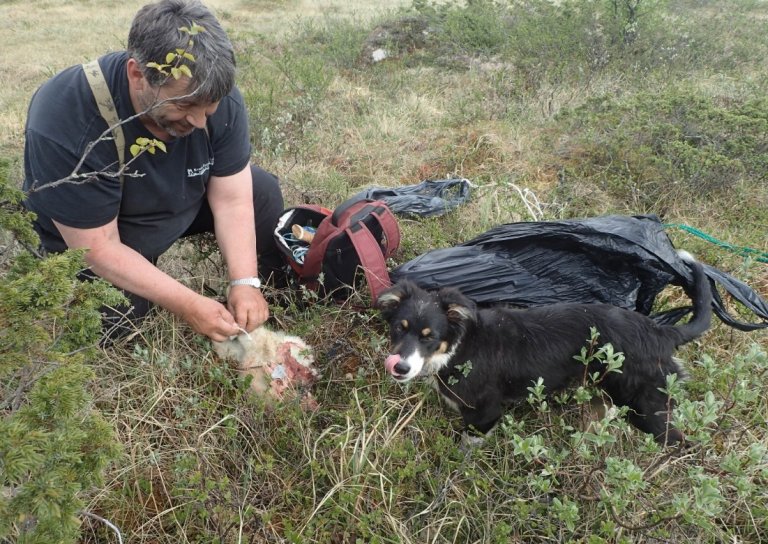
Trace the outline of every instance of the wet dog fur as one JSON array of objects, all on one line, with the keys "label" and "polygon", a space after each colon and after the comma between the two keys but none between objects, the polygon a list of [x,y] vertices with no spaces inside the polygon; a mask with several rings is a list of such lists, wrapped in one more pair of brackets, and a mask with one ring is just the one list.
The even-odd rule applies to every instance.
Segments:
[{"label": "wet dog fur", "polygon": [[689,255],[681,252],[694,275],[693,316],[688,323],[679,326],[659,325],[645,315],[606,304],[557,304],[521,310],[502,307],[479,308],[456,288],[443,288],[436,292],[429,292],[408,281],[398,283],[380,296],[377,305],[390,328],[391,352],[385,363],[387,371],[398,381],[406,382],[419,376],[432,376],[438,390],[447,403],[461,414],[466,429],[485,434],[493,428],[509,404],[528,395],[528,388],[540,377],[550,395],[585,377],[585,366],[574,358],[589,341],[591,326],[598,330],[600,346],[609,343],[626,357],[620,372],[605,373],[604,364],[592,361],[586,371],[604,374],[599,384],[616,405],[629,407],[628,419],[637,428],[652,435],[661,445],[683,441],[683,434],[670,424],[671,400],[658,389],[666,387],[666,376],[673,373],[684,379],[685,373],[673,355],[676,348],[698,337],[710,327],[712,293],[702,267]]}]

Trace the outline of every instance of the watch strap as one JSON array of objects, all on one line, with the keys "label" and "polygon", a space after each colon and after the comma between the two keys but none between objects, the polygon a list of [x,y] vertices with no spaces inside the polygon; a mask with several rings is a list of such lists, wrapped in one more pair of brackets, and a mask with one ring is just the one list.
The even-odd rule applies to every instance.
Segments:
[{"label": "watch strap", "polygon": [[230,287],[238,285],[248,285],[258,289],[261,287],[261,280],[257,277],[250,277],[246,278],[238,279],[230,281]]}]

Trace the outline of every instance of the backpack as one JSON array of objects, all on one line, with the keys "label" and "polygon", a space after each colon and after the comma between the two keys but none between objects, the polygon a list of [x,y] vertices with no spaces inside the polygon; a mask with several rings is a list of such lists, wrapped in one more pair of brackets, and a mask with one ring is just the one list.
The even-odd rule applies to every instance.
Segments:
[{"label": "backpack", "polygon": [[340,205],[333,211],[321,206],[306,204],[286,209],[279,218],[274,233],[277,244],[297,283],[338,300],[346,299],[353,289],[361,285],[363,276],[368,286],[374,305],[380,293],[391,285],[386,260],[398,249],[400,242],[400,231],[396,218],[386,204],[379,200],[360,200],[353,197]]}]

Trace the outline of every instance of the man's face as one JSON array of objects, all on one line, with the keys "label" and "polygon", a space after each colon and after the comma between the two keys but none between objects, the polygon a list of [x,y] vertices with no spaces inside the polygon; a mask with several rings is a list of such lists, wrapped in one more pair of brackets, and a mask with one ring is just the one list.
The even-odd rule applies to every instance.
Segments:
[{"label": "man's face", "polygon": [[148,111],[141,118],[154,134],[162,139],[167,137],[180,138],[187,136],[196,128],[204,128],[206,124],[206,119],[216,111],[219,103],[202,103],[196,100],[194,96],[183,98],[191,92],[187,89],[188,81],[185,77],[178,80],[170,80],[160,88],[148,86],[136,93],[136,98],[140,111]]}]

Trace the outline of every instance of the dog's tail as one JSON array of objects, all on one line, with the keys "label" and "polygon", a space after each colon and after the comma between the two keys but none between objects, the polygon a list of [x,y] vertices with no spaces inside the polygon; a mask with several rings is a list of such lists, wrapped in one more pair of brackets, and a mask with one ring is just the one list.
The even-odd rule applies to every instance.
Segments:
[{"label": "dog's tail", "polygon": [[690,253],[681,250],[677,253],[684,260],[691,270],[694,278],[693,287],[690,294],[693,304],[693,315],[690,321],[683,325],[670,327],[676,339],[676,347],[686,343],[701,335],[711,326],[712,296],[710,284],[703,267]]}]

